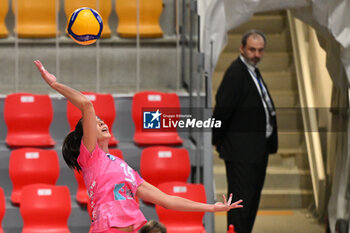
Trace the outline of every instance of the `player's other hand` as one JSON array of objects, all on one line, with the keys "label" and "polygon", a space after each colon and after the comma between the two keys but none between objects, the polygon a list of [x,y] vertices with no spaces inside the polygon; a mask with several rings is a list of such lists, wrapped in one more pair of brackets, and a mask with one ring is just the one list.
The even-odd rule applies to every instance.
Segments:
[{"label": "player's other hand", "polygon": [[224,211],[228,211],[232,209],[239,208],[244,208],[242,207],[244,206],[239,204],[243,202],[243,200],[239,200],[231,204],[232,198],[232,194],[230,194],[228,201],[226,201],[226,197],[224,194],[223,197],[224,202],[218,202],[214,204],[214,212]]}]

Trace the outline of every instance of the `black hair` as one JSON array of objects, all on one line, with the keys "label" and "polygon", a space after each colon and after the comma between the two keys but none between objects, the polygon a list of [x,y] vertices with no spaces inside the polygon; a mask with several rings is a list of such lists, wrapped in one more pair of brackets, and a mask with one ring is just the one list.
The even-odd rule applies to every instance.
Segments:
[{"label": "black hair", "polygon": [[69,133],[65,138],[63,142],[62,149],[62,151],[63,157],[65,161],[69,168],[77,170],[79,172],[81,169],[77,161],[77,159],[80,153],[80,147],[83,134],[82,117],[77,123],[75,127],[75,130]]},{"label": "black hair", "polygon": [[139,232],[142,233],[165,233],[167,232],[166,227],[162,224],[156,221],[152,220],[151,220],[145,224],[140,230]]},{"label": "black hair", "polygon": [[242,46],[245,47],[247,42],[247,40],[251,35],[255,36],[257,35],[262,37],[264,41],[265,46],[266,46],[267,40],[265,34],[261,31],[256,29],[252,29],[248,31],[243,34],[241,41]]}]

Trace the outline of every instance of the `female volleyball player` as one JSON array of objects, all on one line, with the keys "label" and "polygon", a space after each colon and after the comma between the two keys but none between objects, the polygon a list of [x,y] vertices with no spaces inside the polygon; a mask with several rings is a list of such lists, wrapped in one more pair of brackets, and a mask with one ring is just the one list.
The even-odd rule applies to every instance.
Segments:
[{"label": "female volleyball player", "polygon": [[34,62],[41,74],[42,78],[46,81],[49,86],[66,97],[74,105],[81,110],[82,118],[77,124],[74,131],[68,134],[63,142],[62,153],[65,161],[70,168],[82,171],[85,183],[88,190],[92,212],[92,232],[135,232],[142,227],[146,220],[139,208],[139,206],[135,200],[136,196],[144,200],[164,207],[170,209],[181,211],[203,211],[207,212],[228,211],[231,209],[243,207],[240,200],[231,204],[232,194],[231,194],[227,203],[224,195],[224,203],[219,202],[214,204],[209,204],[201,203],[178,197],[165,194],[157,188],[142,179],[137,172],[132,169],[122,160],[108,153],[108,143],[111,136],[107,125],[100,119],[95,114],[94,108],[91,102],[80,92],[56,81],[56,77],[45,70],[45,69],[39,60]]}]

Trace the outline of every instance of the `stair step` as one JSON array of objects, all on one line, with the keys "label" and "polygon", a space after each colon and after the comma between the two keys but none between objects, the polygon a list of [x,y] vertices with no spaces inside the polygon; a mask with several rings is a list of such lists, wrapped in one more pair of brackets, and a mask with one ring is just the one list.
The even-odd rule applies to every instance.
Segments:
[{"label": "stair step", "polygon": [[284,208],[288,209],[295,208],[306,208],[310,206],[310,205],[313,201],[313,191],[311,190],[280,190],[272,189],[274,190],[267,189],[263,189],[259,208],[263,209]]},{"label": "stair step", "polygon": [[267,85],[270,91],[280,90],[281,91],[291,91],[295,92],[298,91],[297,83],[295,75],[295,73],[290,70],[285,70],[287,71],[261,71],[263,77],[265,82]]},{"label": "stair step", "polygon": [[[267,34],[266,35],[267,42],[266,45],[265,51],[268,52],[292,51],[292,49],[290,37],[288,33],[284,32],[283,33]],[[224,52],[231,53],[237,53],[241,44],[242,34],[234,34],[230,33],[229,35],[228,33],[228,42],[224,50]]]},{"label": "stair step", "polygon": [[283,154],[282,149],[279,149],[277,153],[278,154],[271,154],[269,157],[269,166],[277,166],[285,168],[296,168],[296,167],[300,169],[309,169],[309,164],[306,149],[300,149],[300,152],[294,152],[294,154]]},{"label": "stair step", "polygon": [[280,132],[288,132],[286,133],[293,132],[297,132],[304,131],[303,121],[302,117],[301,110],[300,108],[290,108],[276,107],[276,111],[278,130]]},{"label": "stair step", "polygon": [[278,132],[279,148],[301,148],[299,147],[305,148],[305,143],[304,132]]},{"label": "stair step", "polygon": [[249,30],[253,28],[263,31],[265,34],[272,33],[280,33],[284,31],[287,26],[287,20],[285,16],[286,15],[276,14],[270,14],[272,15],[267,14],[261,15],[263,14],[255,14],[249,21],[234,29],[233,29],[231,33],[238,33],[242,34]]},{"label": "stair step", "polygon": [[[274,167],[268,166],[266,173],[266,177],[265,181],[264,188],[276,189],[312,189],[311,179],[309,170],[301,169],[295,167],[293,168]],[[217,189],[227,188],[226,173],[224,166],[214,166],[214,176],[215,184]]]},{"label": "stair step", "polygon": [[[298,148],[279,148],[277,152],[277,153],[269,155],[269,162],[268,166],[288,168],[290,168],[309,169],[309,165],[306,148],[302,147]],[[213,160],[214,166],[220,166],[225,167],[224,160],[221,159],[215,149],[213,153],[214,154],[214,158]]]},{"label": "stair step", "polygon": [[282,90],[277,91],[275,90],[270,90],[270,93],[274,102],[276,108],[291,108],[295,107],[299,105],[299,100],[298,93],[294,91]]},{"label": "stair step", "polygon": [[216,151],[214,147],[213,148],[213,162],[214,166],[217,165],[224,165],[224,160],[219,157],[219,153]]},{"label": "stair step", "polygon": [[305,147],[299,147],[297,148],[279,148],[277,152],[277,153],[282,156],[280,157],[285,157],[295,155],[302,154],[306,154],[307,152]]},{"label": "stair step", "polygon": [[212,87],[213,93],[216,93],[222,80],[224,75],[224,71],[215,71],[217,72],[213,72],[212,77]]},{"label": "stair step", "polygon": [[[259,65],[259,69],[261,70],[268,71],[284,71],[289,70],[292,63],[292,54],[288,52],[265,52],[265,53],[264,57]],[[234,59],[235,59],[239,56],[239,52],[233,53],[225,53],[225,52],[220,55],[218,62],[216,66],[215,71],[218,71],[225,72]]]},{"label": "stair step", "polygon": [[288,169],[280,167],[273,167],[269,166],[267,169],[267,173],[265,181],[264,187],[268,189],[273,189],[277,188],[282,189],[302,189],[311,190],[312,188],[312,184],[311,180],[310,171],[308,170],[296,168],[290,168]]},{"label": "stair step", "polygon": [[[292,190],[294,189],[286,190],[281,190],[275,189],[271,190],[267,189],[263,189],[262,192],[259,208],[262,209],[284,209],[303,208],[307,208],[313,201],[313,194],[312,190]],[[216,189],[216,200],[222,201],[222,195],[227,193],[227,189]],[[243,204],[244,206],[244,199]]]},{"label": "stair step", "polygon": [[[269,90],[272,91],[285,91],[296,92],[297,90],[297,85],[295,77],[293,72],[292,72],[288,70],[286,71],[263,71],[261,72],[265,82],[267,85]],[[216,92],[222,80],[224,75],[224,71],[217,71],[213,73],[212,78],[212,83],[213,93],[217,93]]]},{"label": "stair step", "polygon": [[[270,90],[270,93],[273,99],[276,108],[293,108],[299,105],[299,99],[298,94],[296,91],[292,90]],[[213,77],[213,94],[216,93],[219,86],[221,82],[222,76],[219,76],[220,72],[214,72]],[[213,96],[213,97],[214,103],[213,101],[213,106],[215,106],[215,94]]]}]

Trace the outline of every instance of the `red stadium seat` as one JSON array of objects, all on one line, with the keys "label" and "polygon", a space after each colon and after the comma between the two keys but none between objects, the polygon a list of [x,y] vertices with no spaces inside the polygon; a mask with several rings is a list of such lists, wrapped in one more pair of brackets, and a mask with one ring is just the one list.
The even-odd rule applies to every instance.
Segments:
[{"label": "red stadium seat", "polygon": [[109,153],[120,158],[120,159],[124,160],[123,152],[119,149],[113,148],[109,148]]},{"label": "red stadium seat", "polygon": [[[82,172],[77,172],[75,169],[74,172],[77,183],[77,187],[76,198],[77,202],[83,205],[87,205],[89,201],[89,197],[87,191],[83,178]],[[118,157],[122,159],[124,159],[123,156],[122,151],[118,149],[109,149],[109,153]]]},{"label": "red stadium seat", "polygon": [[154,146],[143,149],[141,156],[140,167],[141,176],[150,183],[155,186],[158,186],[160,183],[165,182],[176,181],[187,182],[190,174],[191,168],[190,162],[189,155],[187,150],[183,148],[175,148],[160,146]]},{"label": "red stadium seat", "polygon": [[2,227],[2,219],[3,219],[5,215],[6,207],[5,195],[3,190],[0,186],[0,233],[4,233]]},{"label": "red stadium seat", "polygon": [[9,147],[50,147],[56,145],[50,134],[50,125],[53,119],[53,112],[51,100],[48,95],[38,95],[27,93],[14,93],[6,96],[4,106],[4,117],[7,128],[6,142]]},{"label": "red stadium seat", "polygon": [[23,219],[23,226],[22,233],[70,233],[68,226],[68,221],[71,211],[71,202],[69,190],[67,186],[57,186],[45,184],[34,184],[25,186],[22,190],[23,195],[22,195],[20,207],[20,213]]},{"label": "red stadium seat", "polygon": [[[182,144],[183,140],[179,136],[176,130],[176,127],[171,126],[163,129],[161,125],[160,128],[150,128],[148,127],[154,123],[161,124],[162,121],[160,120],[164,114],[168,115],[176,116],[171,120],[176,121],[180,118],[178,116],[180,113],[180,103],[178,95],[175,93],[167,93],[152,91],[142,91],[144,92],[139,92],[134,95],[132,105],[132,117],[135,125],[134,142],[140,145],[175,145]],[[158,119],[158,123],[156,121],[148,122],[144,122],[144,117],[147,117],[158,111],[162,114]]]},{"label": "red stadium seat", "polygon": [[[88,97],[93,104],[95,109],[96,115],[102,119],[107,125],[112,136],[109,142],[109,146],[116,146],[118,142],[114,136],[112,130],[112,126],[116,117],[116,112],[113,95],[109,94],[106,94],[90,92],[81,92]],[[76,124],[82,116],[80,110],[68,101],[67,104],[67,118],[70,126],[70,130],[74,130]]]},{"label": "red stadium seat", "polygon": [[85,184],[83,178],[82,172],[77,172],[79,171],[74,170],[74,174],[77,182],[78,187],[77,185],[76,199],[78,203],[86,205],[89,201],[89,198]]},{"label": "red stadium seat", "polygon": [[[167,233],[205,233],[205,230],[203,226],[203,222],[204,212],[185,212],[177,211],[166,209],[160,206],[156,205],[156,211],[160,221],[165,225],[167,229]],[[167,182],[165,183],[161,183],[158,187],[159,189],[168,194],[182,197],[199,202],[206,203],[206,198],[205,189],[202,184],[192,184],[181,182]]]},{"label": "red stadium seat", "polygon": [[22,148],[18,149],[12,150],[10,157],[9,164],[9,175],[13,185],[13,191],[12,189],[11,199],[12,203],[16,204],[20,204],[21,194],[22,188],[26,185],[37,183],[50,184],[55,185],[58,179],[59,175],[59,160],[56,151],[52,150],[44,150],[36,148]]}]

